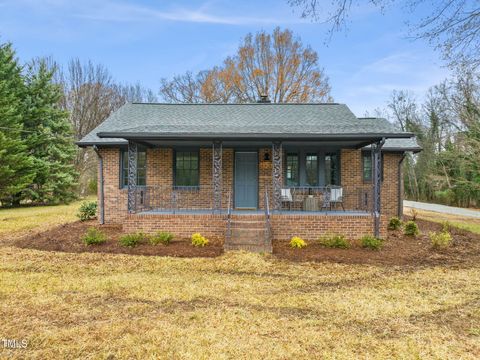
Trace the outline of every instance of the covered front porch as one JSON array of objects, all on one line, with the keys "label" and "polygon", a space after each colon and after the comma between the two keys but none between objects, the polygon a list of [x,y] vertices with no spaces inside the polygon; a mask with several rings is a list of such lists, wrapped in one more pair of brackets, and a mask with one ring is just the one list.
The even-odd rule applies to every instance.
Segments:
[{"label": "covered front porch", "polygon": [[[349,138],[329,139],[313,141],[308,139],[267,141],[242,139],[189,141],[150,139],[137,139],[128,139],[128,145],[125,151],[129,161],[123,161],[126,167],[127,210],[129,214],[168,215],[201,215],[214,214],[228,217],[252,215],[268,217],[272,215],[329,216],[380,216],[380,176],[381,160],[380,151],[384,139]],[[167,151],[171,157],[171,170],[161,164],[149,169],[147,179],[139,185],[139,153],[145,149]],[[370,144],[372,182],[363,183],[350,173],[360,170],[360,164],[355,164],[359,169],[349,169],[349,156],[360,151],[365,144]],[[157,178],[156,184],[152,184],[151,177]]]}]

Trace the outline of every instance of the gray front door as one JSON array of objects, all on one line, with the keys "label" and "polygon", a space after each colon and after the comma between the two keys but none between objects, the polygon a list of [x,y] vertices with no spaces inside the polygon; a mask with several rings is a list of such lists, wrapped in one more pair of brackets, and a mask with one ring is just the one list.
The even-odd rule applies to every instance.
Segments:
[{"label": "gray front door", "polygon": [[247,152],[241,151],[239,152],[235,152],[235,177],[234,181],[235,187],[234,192],[235,208],[243,208],[256,209],[258,201],[257,199],[258,193],[258,157],[257,152]]}]

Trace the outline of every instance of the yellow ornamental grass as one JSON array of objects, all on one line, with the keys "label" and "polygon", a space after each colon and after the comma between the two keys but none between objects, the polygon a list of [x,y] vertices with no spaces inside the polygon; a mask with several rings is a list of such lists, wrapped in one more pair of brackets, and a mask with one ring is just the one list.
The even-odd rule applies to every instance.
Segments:
[{"label": "yellow ornamental grass", "polygon": [[295,248],[303,248],[307,246],[307,244],[302,238],[295,236],[296,237],[292,237],[292,238],[290,241],[290,247]]},{"label": "yellow ornamental grass", "polygon": [[429,233],[429,237],[434,248],[446,248],[450,246],[452,242],[453,239],[451,235],[448,231],[443,231],[441,232],[431,232]]},{"label": "yellow ornamental grass", "polygon": [[194,246],[196,246],[203,247],[209,244],[209,240],[203,236],[199,233],[193,233],[191,237],[193,247]]}]

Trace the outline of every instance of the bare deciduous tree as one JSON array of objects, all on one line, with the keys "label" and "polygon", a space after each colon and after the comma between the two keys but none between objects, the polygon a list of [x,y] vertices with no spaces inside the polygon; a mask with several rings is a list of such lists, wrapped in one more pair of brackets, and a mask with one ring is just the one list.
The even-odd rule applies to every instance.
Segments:
[{"label": "bare deciduous tree", "polygon": [[404,163],[406,167],[406,193],[412,198],[458,205],[463,206],[479,206],[480,200],[480,74],[469,68],[458,68],[455,76],[431,88],[421,107],[410,92],[402,91],[395,91],[390,100],[388,110],[394,120],[405,130],[414,132],[423,149],[421,153],[414,156],[409,155]]},{"label": "bare deciduous tree", "polygon": [[[49,64],[58,68],[55,79],[62,86],[64,94],[61,106],[70,113],[70,118],[74,131],[75,140],[80,140],[102,122],[115,110],[127,102],[139,102],[146,101],[153,102],[157,100],[152,91],[144,88],[138,83],[133,85],[116,83],[107,68],[100,64],[94,64],[91,60],[83,63],[78,59],[71,59],[65,71],[50,59]],[[88,182],[96,171],[94,155],[90,149],[82,149],[78,151],[75,163],[77,169],[80,173],[80,191],[84,194]]]},{"label": "bare deciduous tree", "polygon": [[404,1],[394,0],[333,0],[328,2],[319,0],[286,0],[292,7],[300,8],[302,17],[331,24],[329,35],[346,27],[347,21],[354,6],[369,4],[378,8],[383,12],[390,6],[397,4],[413,17],[419,9],[428,7],[429,15],[423,18],[408,22],[411,33],[414,38],[424,38],[437,48],[441,50],[445,58],[451,66],[466,63],[475,66],[480,66],[480,0],[437,0],[433,2],[429,0],[408,0]]},{"label": "bare deciduous tree", "polygon": [[331,101],[329,80],[318,63],[318,54],[309,47],[302,44],[300,40],[295,38],[290,30],[283,30],[276,28],[271,35],[264,31],[258,32],[255,36],[251,34],[247,35],[235,55],[226,59],[222,66],[217,66],[209,70],[202,71],[195,75],[190,72],[176,76],[171,80],[162,79],[160,92],[165,100],[169,102],[189,102],[193,103],[206,102],[239,103],[256,102],[260,96],[266,95],[274,102],[300,102]]}]

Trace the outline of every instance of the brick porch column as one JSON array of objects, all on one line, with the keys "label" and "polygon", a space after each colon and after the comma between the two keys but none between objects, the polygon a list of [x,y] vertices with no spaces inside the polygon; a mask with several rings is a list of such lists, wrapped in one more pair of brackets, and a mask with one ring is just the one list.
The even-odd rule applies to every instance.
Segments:
[{"label": "brick porch column", "polygon": [[128,209],[128,213],[134,213],[136,210],[136,197],[137,175],[137,167],[138,151],[138,147],[137,143],[129,140],[128,143],[128,203],[127,207]]}]

